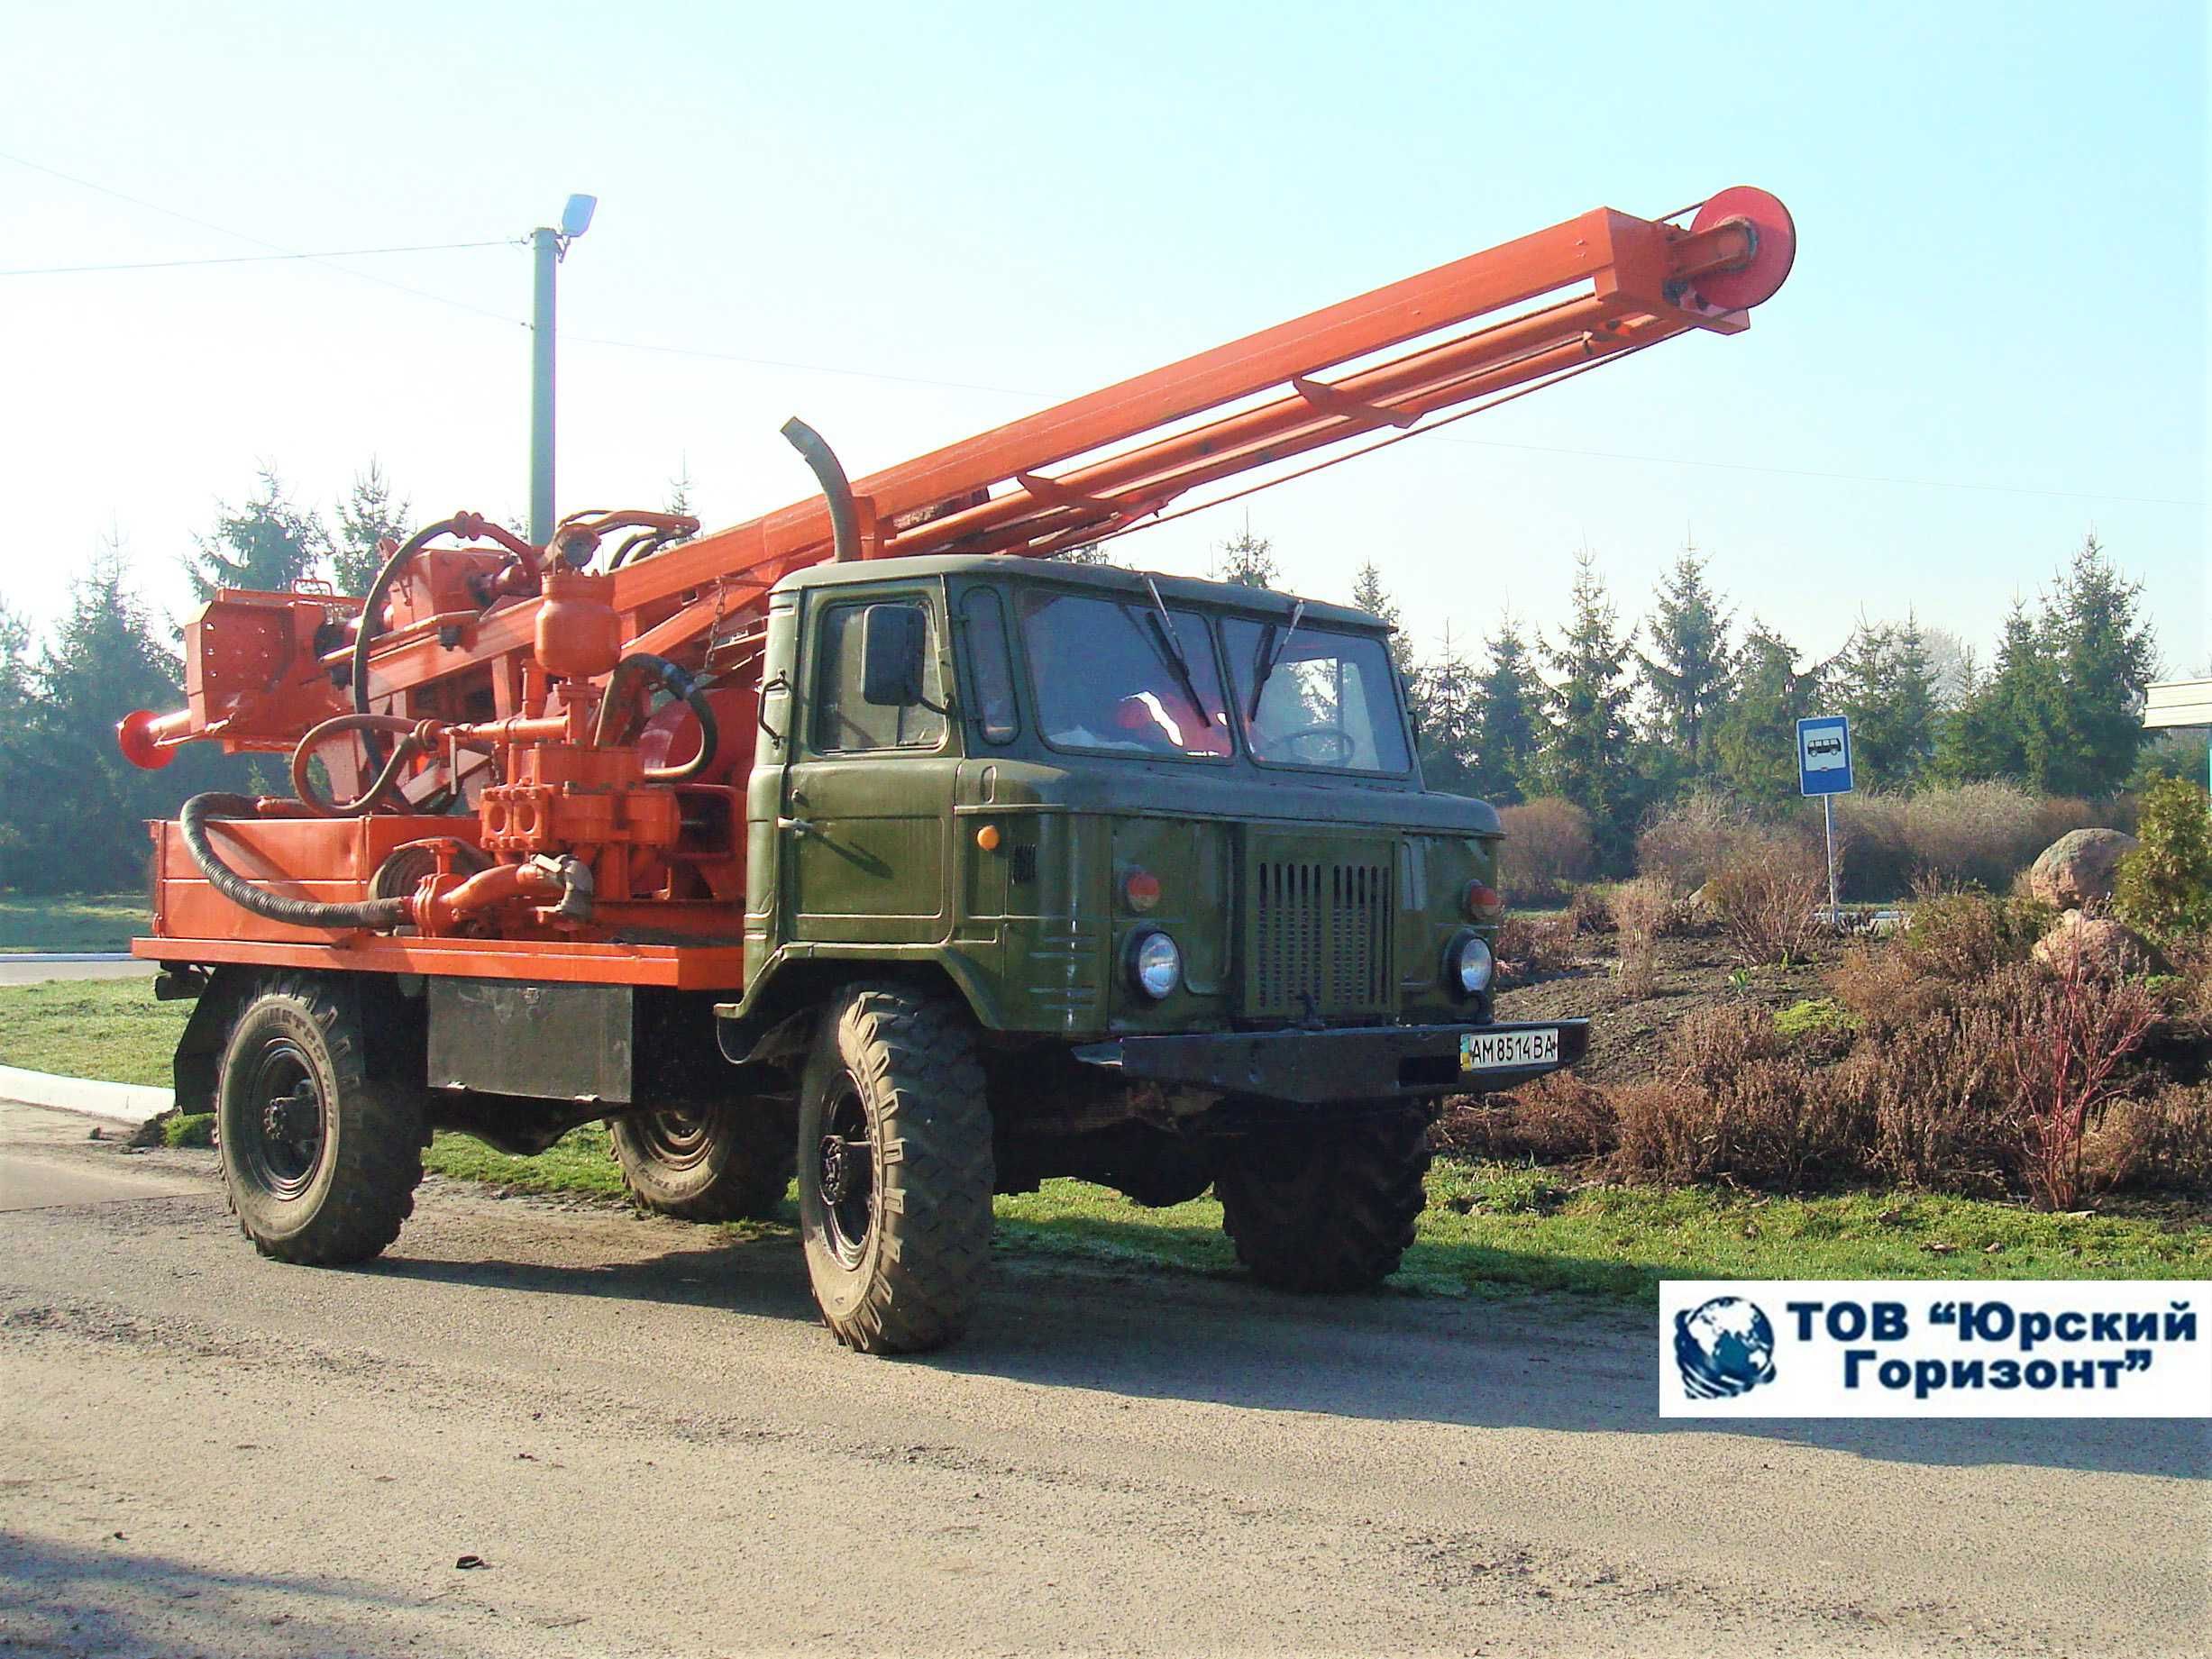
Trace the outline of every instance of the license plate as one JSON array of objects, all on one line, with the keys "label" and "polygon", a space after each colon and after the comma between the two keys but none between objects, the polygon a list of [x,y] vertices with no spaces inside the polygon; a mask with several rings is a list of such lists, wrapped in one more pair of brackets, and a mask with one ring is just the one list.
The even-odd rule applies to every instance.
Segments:
[{"label": "license plate", "polygon": [[1462,1071],[1505,1070],[1558,1063],[1559,1055],[1559,1031],[1555,1026],[1531,1029],[1465,1033],[1460,1037],[1460,1067]]}]

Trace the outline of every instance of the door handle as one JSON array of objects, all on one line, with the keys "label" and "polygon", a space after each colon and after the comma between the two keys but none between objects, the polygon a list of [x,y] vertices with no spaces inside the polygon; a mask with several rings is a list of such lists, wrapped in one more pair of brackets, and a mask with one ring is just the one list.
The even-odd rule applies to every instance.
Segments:
[{"label": "door handle", "polygon": [[780,830],[791,832],[800,835],[817,833],[818,827],[814,822],[804,818],[779,816],[777,825]]}]

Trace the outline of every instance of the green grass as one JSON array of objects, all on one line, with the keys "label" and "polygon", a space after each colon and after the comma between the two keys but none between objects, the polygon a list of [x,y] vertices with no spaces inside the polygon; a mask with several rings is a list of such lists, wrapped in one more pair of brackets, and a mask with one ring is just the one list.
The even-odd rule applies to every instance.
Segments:
[{"label": "green grass", "polygon": [[170,1058],[192,1005],[187,1002],[156,1002],[148,980],[52,980],[33,985],[0,988],[0,1064],[115,1081],[168,1087],[171,1081]]},{"label": "green grass", "polygon": [[[1430,1180],[1430,1203],[1396,1285],[1436,1294],[1493,1294],[1531,1288],[1645,1301],[1662,1277],[1820,1278],[2212,1278],[2212,1209],[2202,1204],[2114,1204],[2106,1213],[2057,1217],[1988,1200],[1872,1192],[1776,1198],[1712,1188],[1619,1187],[1583,1182],[1561,1169],[1440,1161]],[[143,983],[89,980],[0,989],[0,1062],[132,1082],[167,1083],[169,1053],[190,1004],[154,1002]],[[1056,1179],[1037,1192],[997,1199],[1000,1249],[1022,1255],[1162,1267],[1211,1274],[1236,1271],[1211,1197],[1154,1211],[1088,1183]],[[602,1126],[581,1127],[535,1159],[506,1156],[463,1135],[439,1134],[425,1159],[433,1172],[523,1190],[619,1199],[623,1187]],[[794,1215],[788,1199],[780,1220],[747,1230],[760,1235],[790,1232]]]},{"label": "green grass", "polygon": [[28,952],[89,953],[124,951],[133,936],[146,934],[151,926],[146,899],[142,895],[67,896],[43,898],[10,894],[0,895],[0,953]]}]

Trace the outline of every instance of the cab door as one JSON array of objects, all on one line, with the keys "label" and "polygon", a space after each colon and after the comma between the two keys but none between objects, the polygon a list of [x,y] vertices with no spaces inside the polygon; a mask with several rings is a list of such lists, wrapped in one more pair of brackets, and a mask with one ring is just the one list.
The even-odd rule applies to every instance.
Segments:
[{"label": "cab door", "polygon": [[807,942],[893,944],[940,943],[950,932],[948,849],[958,754],[946,697],[946,633],[939,593],[919,587],[847,597],[834,588],[809,594],[800,742],[785,775],[784,807],[778,823],[791,938]]}]

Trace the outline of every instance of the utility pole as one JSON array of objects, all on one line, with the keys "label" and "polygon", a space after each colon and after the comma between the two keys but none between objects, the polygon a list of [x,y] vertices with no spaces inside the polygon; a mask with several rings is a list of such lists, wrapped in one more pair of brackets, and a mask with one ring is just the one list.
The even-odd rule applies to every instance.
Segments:
[{"label": "utility pole", "polygon": [[538,226],[531,234],[534,260],[529,519],[529,540],[542,547],[550,540],[554,523],[556,271],[569,244],[590,227],[597,198],[585,195],[571,195],[564,206],[559,228]]}]

